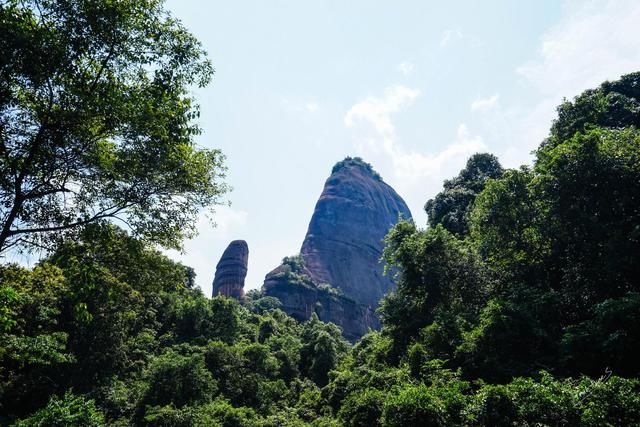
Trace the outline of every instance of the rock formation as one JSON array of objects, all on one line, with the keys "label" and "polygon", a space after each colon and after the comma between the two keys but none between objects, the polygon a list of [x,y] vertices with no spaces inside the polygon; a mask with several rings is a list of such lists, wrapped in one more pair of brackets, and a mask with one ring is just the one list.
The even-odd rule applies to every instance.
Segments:
[{"label": "rock formation", "polygon": [[280,299],[286,312],[299,319],[308,319],[315,311],[321,320],[334,322],[342,327],[346,337],[353,340],[363,335],[369,328],[377,329],[380,324],[374,313],[382,296],[395,286],[391,275],[383,275],[383,265],[380,261],[383,248],[383,238],[400,217],[411,220],[410,210],[402,199],[369,165],[358,158],[348,158],[335,165],[316,205],[299,257],[285,259],[283,264],[268,274],[263,287],[266,294]]},{"label": "rock formation", "polygon": [[222,295],[238,299],[243,297],[244,293],[244,283],[247,272],[248,256],[249,252],[247,243],[243,240],[236,240],[231,242],[223,253],[217,265],[213,285],[213,296]]},{"label": "rock formation", "polygon": [[[366,305],[360,304],[342,294],[340,290],[327,285],[318,285],[311,280],[309,272],[302,264],[302,257],[284,258],[283,263],[267,275],[263,288],[266,295],[274,297],[281,301],[283,310],[291,316],[300,321],[308,320],[314,311],[321,320],[334,323],[342,327],[344,336],[353,342],[372,329],[379,329],[380,323],[375,314],[374,308]],[[291,270],[290,260],[295,260],[303,268]]]}]

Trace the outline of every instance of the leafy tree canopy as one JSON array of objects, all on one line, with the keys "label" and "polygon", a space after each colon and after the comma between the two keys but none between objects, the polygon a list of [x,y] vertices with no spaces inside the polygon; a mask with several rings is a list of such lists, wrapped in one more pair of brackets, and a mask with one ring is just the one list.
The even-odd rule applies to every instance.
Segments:
[{"label": "leafy tree canopy", "polygon": [[576,132],[584,132],[593,127],[609,128],[618,129],[632,126],[640,128],[640,71],[622,76],[619,80],[604,82],[599,88],[587,90],[572,100],[566,100],[557,108],[558,116],[554,121],[552,125],[549,138],[542,143],[538,151],[538,158],[544,158],[545,153],[564,141],[572,137]]},{"label": "leafy tree canopy", "polygon": [[466,165],[455,178],[444,182],[444,190],[436,195],[434,199],[430,199],[425,205],[425,210],[428,215],[429,225],[434,228],[439,223],[453,234],[462,235],[468,233],[468,217],[476,197],[482,190],[489,179],[499,178],[502,174],[503,170],[498,160],[494,155],[486,153],[478,153],[469,158]]},{"label": "leafy tree canopy", "polygon": [[194,121],[199,115],[198,106],[188,92],[190,85],[204,86],[211,79],[213,69],[198,41],[175,19],[170,16],[159,0],[130,0],[103,2],[84,0],[7,0],[0,4],[0,168],[0,252],[12,248],[52,247],[56,239],[77,230],[79,226],[103,219],[118,219],[139,236],[170,247],[178,247],[184,237],[194,233],[194,220],[199,209],[219,202],[227,187],[219,181],[225,172],[220,151],[198,148],[193,142],[200,129]]}]

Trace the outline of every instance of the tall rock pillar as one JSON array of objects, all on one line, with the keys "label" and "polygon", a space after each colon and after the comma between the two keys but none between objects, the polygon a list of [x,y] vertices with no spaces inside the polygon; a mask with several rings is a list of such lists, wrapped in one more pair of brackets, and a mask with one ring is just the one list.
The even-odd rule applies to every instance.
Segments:
[{"label": "tall rock pillar", "polygon": [[248,258],[249,252],[247,243],[243,240],[235,240],[230,243],[222,255],[216,267],[216,271],[213,283],[213,296],[222,295],[239,299],[243,297],[244,293],[244,283],[247,272]]}]

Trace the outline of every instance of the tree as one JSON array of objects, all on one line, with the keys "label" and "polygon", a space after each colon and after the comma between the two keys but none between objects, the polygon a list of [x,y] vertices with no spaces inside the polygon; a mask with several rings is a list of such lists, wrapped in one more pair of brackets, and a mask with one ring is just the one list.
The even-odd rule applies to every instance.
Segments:
[{"label": "tree", "polygon": [[213,399],[217,391],[217,383],[205,366],[205,360],[203,354],[198,354],[191,356],[185,356],[168,351],[152,361],[149,370],[146,374],[148,386],[143,397],[141,404],[154,406],[158,405],[162,406],[172,404],[179,408],[191,403],[207,403]]},{"label": "tree", "polygon": [[345,400],[339,414],[340,419],[348,426],[359,427],[380,426],[379,420],[382,414],[382,408],[387,397],[385,393],[374,388],[367,388],[350,394]]},{"label": "tree", "polygon": [[0,344],[0,413],[7,415],[20,414],[25,406],[31,408],[46,404],[52,393],[58,390],[57,384],[52,384],[48,370],[54,367],[66,366],[76,360],[67,347],[69,333],[60,326],[58,320],[64,305],[62,301],[69,290],[61,270],[45,262],[31,270],[12,265],[0,266]]},{"label": "tree", "polygon": [[[396,358],[421,332],[428,336],[430,351],[436,353],[441,350],[450,350],[459,324],[466,319],[474,318],[485,300],[488,286],[483,267],[475,253],[464,242],[457,239],[441,225],[423,230],[418,230],[414,223],[400,222],[388,233],[385,239],[387,244],[383,256],[388,265],[399,267],[398,284],[396,291],[386,296],[381,303],[380,312],[383,324],[383,333],[392,338]],[[436,341],[440,341],[443,345],[436,345]]]},{"label": "tree", "polygon": [[589,316],[593,307],[608,298],[622,297],[627,293],[640,291],[640,269],[636,256],[640,251],[640,165],[637,158],[640,151],[640,132],[633,127],[621,130],[595,129],[579,133],[551,148],[547,147],[545,153],[537,159],[535,169],[539,176],[537,190],[545,208],[546,216],[545,220],[551,236],[555,267],[560,273],[560,281],[563,289],[564,309],[568,321],[583,320],[585,314]]},{"label": "tree", "polygon": [[529,287],[537,280],[541,280],[537,275],[545,258],[548,254],[550,243],[544,238],[543,229],[544,218],[542,218],[540,203],[531,189],[535,174],[525,166],[519,169],[507,170],[501,178],[489,182],[476,199],[474,206],[469,216],[470,235],[479,253],[487,262],[492,271],[511,287],[516,283],[524,284]]},{"label": "tree", "polygon": [[198,148],[193,139],[201,130],[194,122],[200,112],[188,90],[192,84],[202,87],[210,81],[213,69],[198,41],[164,9],[161,0],[98,2],[86,0],[7,0],[0,4],[0,139],[0,253],[12,248],[52,247],[58,237],[72,233],[83,225],[103,219],[121,220],[136,235],[168,247],[179,247],[181,239],[194,233],[194,219],[201,208],[217,204],[228,188],[219,180],[225,175],[221,151]]},{"label": "tree", "polygon": [[165,301],[172,295],[181,294],[185,300],[197,291],[187,288],[189,269],[168,259],[158,251],[135,239],[115,226],[107,224],[91,224],[83,228],[78,240],[64,243],[47,259],[31,270],[13,266],[0,266],[0,322],[9,326],[0,332],[0,410],[19,416],[26,414],[48,401],[51,394],[71,388],[79,394],[109,384],[116,375],[126,372],[139,372],[150,351],[156,347],[154,338],[163,323],[168,323]]},{"label": "tree", "polygon": [[391,394],[385,402],[382,417],[382,425],[391,427],[394,426],[444,426],[449,425],[448,421],[446,417],[444,405],[431,389],[422,384],[417,386],[413,385],[409,383],[395,391],[395,393]]},{"label": "tree", "polygon": [[105,423],[104,415],[97,409],[94,400],[88,400],[81,396],[77,396],[70,392],[66,392],[61,400],[54,395],[47,406],[37,412],[27,419],[19,421],[15,425],[22,427],[36,426],[69,427],[99,427],[108,425]]},{"label": "tree", "polygon": [[302,346],[300,352],[301,359],[300,363],[302,373],[312,380],[319,386],[323,386],[327,384],[329,376],[329,371],[333,369],[348,350],[348,345],[342,336],[341,331],[335,324],[321,322],[314,312],[310,319],[304,323],[301,333]]},{"label": "tree", "polygon": [[572,137],[578,132],[584,132],[593,127],[608,128],[616,129],[633,126],[637,128],[640,124],[640,116],[637,112],[640,108],[640,71],[622,76],[619,80],[611,82],[604,82],[599,88],[587,90],[571,101],[566,100],[557,108],[558,116],[554,121],[548,138],[542,143],[537,152],[538,160],[545,157],[546,153],[564,141]]},{"label": "tree", "polygon": [[476,196],[481,192],[488,180],[502,176],[503,170],[498,160],[494,155],[486,153],[477,153],[469,158],[466,165],[455,178],[445,181],[443,191],[437,194],[435,198],[428,201],[425,205],[425,210],[428,215],[429,223],[431,227],[441,224],[452,233],[459,235],[467,234],[468,228],[469,214]]},{"label": "tree", "polygon": [[[123,230],[111,224],[95,223],[82,228],[76,241],[68,241],[58,247],[47,261],[61,269],[69,290],[64,299],[65,310],[60,321],[69,333],[69,347],[77,358],[77,363],[62,375],[77,391],[108,381],[116,373],[133,366],[142,355],[134,353],[135,341],[144,338],[149,328],[164,312],[157,314],[159,303],[156,299],[168,291],[182,291],[186,296],[194,292],[187,288],[189,269],[172,261],[158,251],[130,236]],[[91,378],[91,385],[87,384],[87,378]]]}]

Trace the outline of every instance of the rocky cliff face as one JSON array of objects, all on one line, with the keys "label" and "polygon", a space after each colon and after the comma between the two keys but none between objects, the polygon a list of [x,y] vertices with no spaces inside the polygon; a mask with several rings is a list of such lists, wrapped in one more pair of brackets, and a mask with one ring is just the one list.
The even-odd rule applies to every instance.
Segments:
[{"label": "rocky cliff face", "polygon": [[243,240],[236,240],[231,242],[224,252],[216,267],[216,271],[213,283],[213,296],[222,295],[239,299],[244,295],[244,283],[247,272],[248,256],[249,252],[247,243]]},{"label": "rocky cliff face", "polygon": [[383,276],[383,265],[380,261],[383,248],[383,238],[400,217],[411,220],[411,213],[402,198],[366,163],[359,159],[347,158],[335,166],[325,185],[314,211],[302,246],[298,265],[293,268],[285,262],[266,276],[264,287],[265,294],[281,299],[285,311],[300,319],[308,319],[312,312],[316,312],[321,320],[333,322],[343,327],[346,338],[354,339],[364,334],[369,328],[378,329],[379,322],[374,313],[382,296],[394,287],[392,276]]},{"label": "rocky cliff face", "polygon": [[398,218],[411,219],[411,213],[402,198],[367,164],[359,160],[350,159],[339,163],[334,167],[333,172],[326,182],[322,193],[316,205],[301,251],[302,258],[313,282],[330,284],[358,303],[375,307],[383,295],[394,287],[392,276],[383,276],[383,266],[380,262],[383,248],[383,239],[390,228],[398,222]]},{"label": "rocky cliff face", "polygon": [[305,267],[301,256],[285,258],[282,264],[267,275],[263,288],[267,295],[278,298],[282,304],[282,309],[297,320],[301,321],[308,320],[314,311],[322,321],[332,322],[341,326],[345,337],[353,342],[372,329],[379,329],[380,323],[372,307],[358,303],[344,295],[341,290],[325,284],[318,285],[311,279],[309,270]]}]

